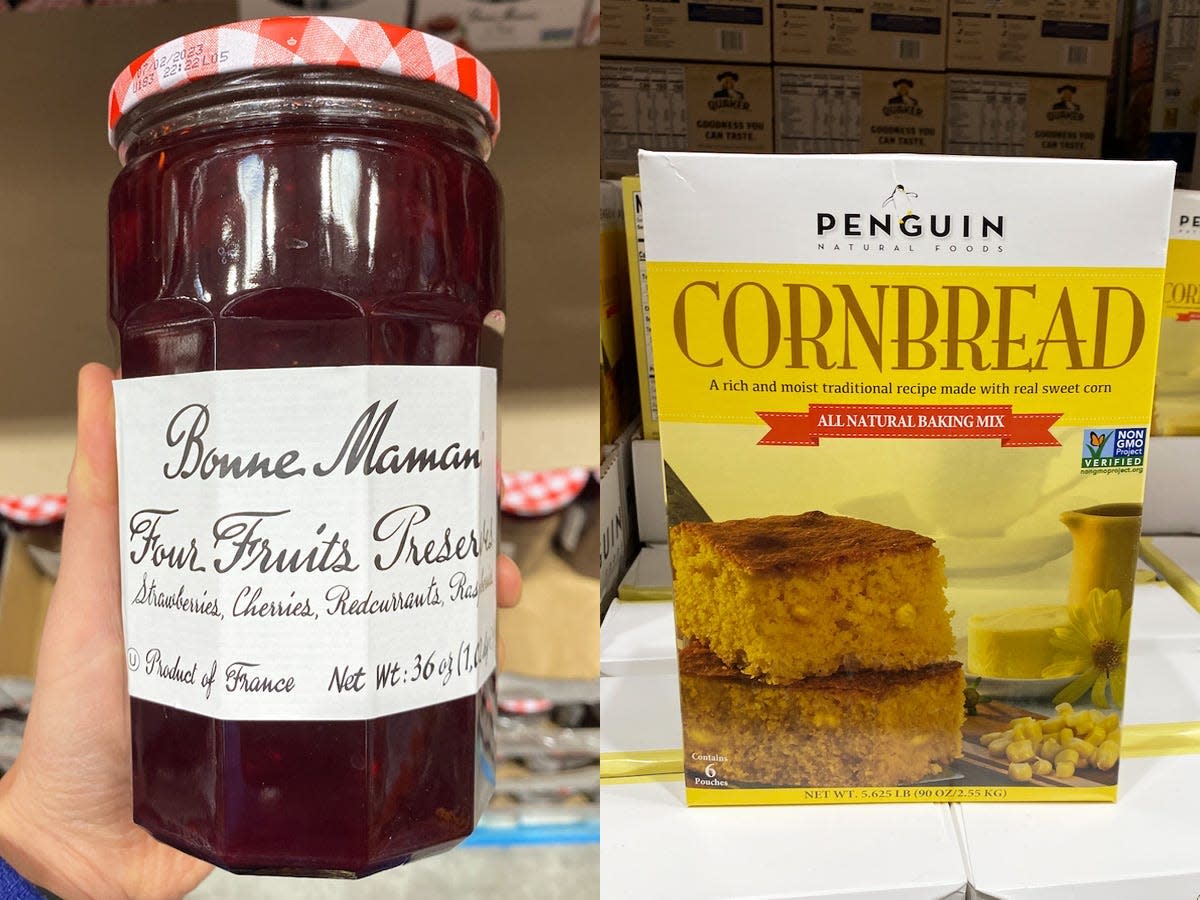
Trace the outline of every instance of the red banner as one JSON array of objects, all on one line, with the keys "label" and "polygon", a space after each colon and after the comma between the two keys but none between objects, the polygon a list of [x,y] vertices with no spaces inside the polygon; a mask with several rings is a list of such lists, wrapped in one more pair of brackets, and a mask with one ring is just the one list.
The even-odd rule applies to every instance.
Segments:
[{"label": "red banner", "polygon": [[1200,321],[1200,311],[1190,310],[1189,311],[1176,313],[1176,321],[1182,322],[1195,321]]},{"label": "red banner", "polygon": [[1049,431],[1062,414],[1015,414],[1010,405],[985,405],[963,404],[937,405],[815,404],[811,404],[807,413],[761,412],[756,414],[771,428],[758,445],[817,446],[821,437],[839,438],[999,439],[1002,447],[1055,447],[1061,445]]}]

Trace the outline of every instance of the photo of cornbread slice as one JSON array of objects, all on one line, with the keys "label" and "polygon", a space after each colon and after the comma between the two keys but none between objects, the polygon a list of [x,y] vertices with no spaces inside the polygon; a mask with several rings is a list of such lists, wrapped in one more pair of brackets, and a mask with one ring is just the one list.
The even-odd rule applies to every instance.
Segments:
[{"label": "photo of cornbread slice", "polygon": [[910,784],[937,773],[962,754],[963,690],[965,686],[961,663],[949,660],[913,670],[850,673],[805,679],[788,685],[775,685],[747,677],[729,667],[702,645],[694,642],[680,650],[679,660],[685,760],[702,759],[688,767],[701,773],[712,758],[715,778],[730,783],[785,787],[830,786],[889,786]]},{"label": "photo of cornbread slice", "polygon": [[796,515],[674,525],[670,531],[676,623],[682,636],[700,640],[726,664],[748,675],[778,684],[843,671],[916,669],[949,659],[955,647],[945,595],[944,562],[931,537],[871,522],[812,511]]}]

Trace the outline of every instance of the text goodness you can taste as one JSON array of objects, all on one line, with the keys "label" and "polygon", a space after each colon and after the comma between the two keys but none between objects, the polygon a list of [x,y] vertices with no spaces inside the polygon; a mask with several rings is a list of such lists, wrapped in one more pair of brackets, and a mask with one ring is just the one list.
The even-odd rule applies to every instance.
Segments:
[{"label": "text goodness you can taste", "polygon": [[450,848],[470,833],[493,792],[496,520],[496,360],[503,327],[500,194],[485,163],[499,129],[499,100],[490,72],[461,48],[407,28],[352,19],[308,16],[233,23],[168,42],[133,62],[117,79],[110,97],[109,134],[123,164],[110,195],[111,318],[119,340],[123,380],[116,384],[123,605],[131,712],[135,820],[161,840],[234,871],[357,876]]}]

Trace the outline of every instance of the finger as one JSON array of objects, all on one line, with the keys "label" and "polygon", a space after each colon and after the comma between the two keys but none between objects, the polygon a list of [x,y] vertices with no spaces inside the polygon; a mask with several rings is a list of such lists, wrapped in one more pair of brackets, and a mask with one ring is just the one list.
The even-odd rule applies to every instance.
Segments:
[{"label": "finger", "polygon": [[519,602],[522,591],[522,579],[520,571],[512,559],[502,554],[498,557],[497,566],[497,604],[502,608],[508,608],[515,607]]},{"label": "finger", "polygon": [[70,610],[61,612],[77,622],[85,622],[106,632],[105,636],[120,635],[121,628],[119,604],[113,601],[119,596],[117,507],[117,482],[114,410],[112,388],[113,372],[103,365],[89,363],[80,371],[78,381],[76,453],[68,480],[68,499],[64,527],[62,561],[55,592],[55,606],[71,606]]}]

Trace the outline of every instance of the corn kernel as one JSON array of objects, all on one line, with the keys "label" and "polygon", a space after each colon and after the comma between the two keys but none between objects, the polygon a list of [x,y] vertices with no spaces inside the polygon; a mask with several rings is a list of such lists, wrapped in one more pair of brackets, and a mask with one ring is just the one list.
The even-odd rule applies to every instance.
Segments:
[{"label": "corn kernel", "polygon": [[1119,756],[1119,746],[1111,741],[1106,741],[1101,743],[1096,752],[1095,762],[1096,768],[1106,771],[1112,768],[1116,763]]},{"label": "corn kernel", "polygon": [[1071,741],[1075,738],[1075,733],[1071,728],[1067,727],[1061,730],[1058,736],[1058,740],[1061,745],[1065,747],[1069,745]]},{"label": "corn kernel", "polygon": [[1049,737],[1043,744],[1039,755],[1051,760],[1053,760],[1059,752],[1063,749],[1056,739]]},{"label": "corn kernel", "polygon": [[1066,722],[1067,726],[1073,729],[1077,734],[1084,733],[1090,729],[1092,725],[1091,710],[1080,710],[1066,717]]},{"label": "corn kernel", "polygon": [[1033,772],[1035,775],[1044,776],[1051,774],[1054,769],[1054,764],[1047,759],[1038,757],[1033,761]]},{"label": "corn kernel", "polygon": [[1055,763],[1055,773],[1057,777],[1062,778],[1072,777],[1075,773],[1075,767],[1074,763],[1067,761]]},{"label": "corn kernel", "polygon": [[1033,776],[1033,767],[1027,762],[1012,762],[1008,768],[1008,774],[1010,778],[1015,781],[1024,782],[1031,781]]},{"label": "corn kernel", "polygon": [[1056,755],[1054,760],[1056,764],[1066,762],[1075,765],[1079,759],[1079,753],[1073,749],[1063,749]]},{"label": "corn kernel", "polygon": [[1107,731],[1101,727],[1097,726],[1088,733],[1084,739],[1094,746],[1098,747],[1107,739]]},{"label": "corn kernel", "polygon": [[1103,718],[1099,724],[1102,728],[1111,733],[1119,727],[1119,715],[1116,713],[1110,713]]},{"label": "corn kernel", "polygon": [[1121,743],[1121,733],[1119,728],[1110,731],[1107,737],[1107,740],[1116,743],[1119,747]]},{"label": "corn kernel", "polygon": [[896,611],[894,617],[897,624],[904,628],[911,628],[915,624],[916,618],[916,611],[914,606],[910,603],[903,603]]},{"label": "corn kernel", "polygon": [[989,744],[988,749],[989,755],[996,758],[1001,758],[1006,756],[1006,748],[1013,742],[1008,738],[1001,738]]},{"label": "corn kernel", "polygon": [[1005,735],[1001,732],[994,732],[990,733],[984,734],[980,737],[980,745],[987,746],[993,742],[1000,739]]},{"label": "corn kernel", "polygon": [[1026,740],[1029,736],[1027,731],[1027,727],[1025,723],[1016,723],[1012,729],[1012,736],[1014,741]]},{"label": "corn kernel", "polygon": [[1091,759],[1095,753],[1096,747],[1084,739],[1076,738],[1066,745],[1068,749],[1073,749],[1077,751],[1081,759]]},{"label": "corn kernel", "polygon": [[1041,721],[1040,724],[1044,734],[1055,734],[1067,725],[1065,721],[1060,715],[1055,717]]},{"label": "corn kernel", "polygon": [[1056,704],[1055,709],[1056,713],[1064,718],[1072,714],[1073,710],[1072,704],[1067,702]]},{"label": "corn kernel", "polygon": [[1031,741],[1027,740],[1013,741],[1005,747],[1005,755],[1009,761],[1018,763],[1027,761],[1034,757],[1034,753]]},{"label": "corn kernel", "polygon": [[1039,722],[1033,721],[1026,726],[1026,736],[1036,743],[1042,741],[1044,736],[1043,728]]}]

